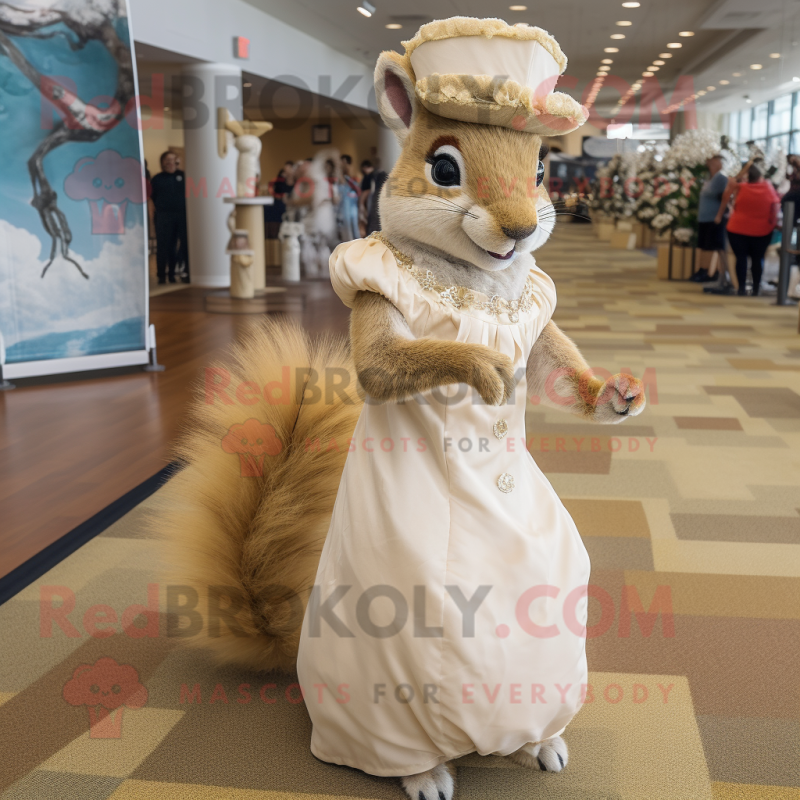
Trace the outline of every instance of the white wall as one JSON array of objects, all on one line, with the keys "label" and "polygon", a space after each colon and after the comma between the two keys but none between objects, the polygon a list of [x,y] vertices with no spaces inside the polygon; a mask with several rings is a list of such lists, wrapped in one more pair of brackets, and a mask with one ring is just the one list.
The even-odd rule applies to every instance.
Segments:
[{"label": "white wall", "polygon": [[[241,0],[135,0],[129,0],[131,12],[131,31],[135,41],[203,61],[234,64],[245,71],[327,96],[334,96],[346,80],[352,76],[358,80],[351,92],[338,98],[357,106],[375,108],[374,101],[368,102],[373,82],[371,68],[320,41],[260,11]],[[234,60],[233,41],[236,36],[250,38],[250,59]]]}]

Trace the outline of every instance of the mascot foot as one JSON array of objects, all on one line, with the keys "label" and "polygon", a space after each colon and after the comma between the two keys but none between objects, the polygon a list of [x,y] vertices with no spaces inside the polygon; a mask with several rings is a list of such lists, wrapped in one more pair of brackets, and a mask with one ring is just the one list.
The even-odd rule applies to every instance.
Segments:
[{"label": "mascot foot", "polygon": [[455,785],[453,777],[447,765],[441,764],[426,772],[402,778],[401,781],[404,789],[410,800],[452,800]]},{"label": "mascot foot", "polygon": [[565,768],[568,762],[568,750],[565,741],[558,735],[540,744],[527,744],[514,753],[509,755],[510,759],[523,766],[549,772],[560,772]]}]

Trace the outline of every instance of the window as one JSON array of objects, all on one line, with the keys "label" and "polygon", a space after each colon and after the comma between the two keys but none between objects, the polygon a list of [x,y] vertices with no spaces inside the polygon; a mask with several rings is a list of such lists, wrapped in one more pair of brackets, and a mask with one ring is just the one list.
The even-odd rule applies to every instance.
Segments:
[{"label": "window", "polygon": [[787,95],[772,101],[772,109],[769,115],[769,136],[788,133],[791,129],[792,95]]},{"label": "window", "polygon": [[761,139],[765,139],[767,135],[768,113],[769,103],[764,103],[754,108],[753,121],[751,133],[751,138],[756,140]]},{"label": "window", "polygon": [[739,113],[733,113],[729,115],[729,124],[728,135],[731,142],[737,142],[739,139]]},{"label": "window", "polygon": [[741,112],[739,116],[739,142],[742,143],[751,139],[751,122],[752,110],[748,109]]},{"label": "window", "polygon": [[800,92],[783,96],[754,108],[750,107],[728,116],[728,133],[732,147],[745,160],[749,154],[745,142],[752,141],[768,155],[773,155],[780,151],[784,153],[800,153]]}]

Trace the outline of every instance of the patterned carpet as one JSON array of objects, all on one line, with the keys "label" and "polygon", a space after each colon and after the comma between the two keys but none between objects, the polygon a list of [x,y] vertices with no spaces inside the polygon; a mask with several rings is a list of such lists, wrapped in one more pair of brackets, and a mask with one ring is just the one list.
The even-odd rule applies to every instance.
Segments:
[{"label": "patterned carpet", "polygon": [[[800,798],[800,491],[800,348],[796,308],[775,308],[767,298],[709,297],[692,284],[655,281],[655,260],[640,252],[613,250],[596,240],[589,226],[564,225],[538,259],[560,290],[556,321],[576,340],[593,367],[647,376],[649,404],[644,415],[612,429],[587,424],[531,403],[529,410],[529,448],[574,517],[592,558],[594,592],[587,645],[592,687],[585,706],[566,733],[571,763],[561,775],[533,773],[499,758],[471,756],[458,761],[458,800],[546,797],[555,800],[712,800]],[[398,783],[315,761],[308,750],[310,724],[293,679],[214,667],[200,652],[186,651],[164,633],[165,590],[155,584],[157,548],[142,532],[151,498],[0,608],[0,789],[9,800],[172,800],[266,800],[404,797]],[[102,718],[87,698],[128,683],[128,707]]]}]

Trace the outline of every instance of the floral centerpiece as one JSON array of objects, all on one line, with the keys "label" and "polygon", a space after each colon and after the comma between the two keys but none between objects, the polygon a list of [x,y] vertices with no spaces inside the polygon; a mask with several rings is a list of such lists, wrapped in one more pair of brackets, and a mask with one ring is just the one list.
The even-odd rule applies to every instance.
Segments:
[{"label": "floral centerpiece", "polygon": [[588,200],[591,209],[614,219],[624,219],[633,217],[637,205],[635,184],[638,164],[638,152],[628,152],[615,155],[604,165],[597,169]]},{"label": "floral centerpiece", "polygon": [[676,242],[686,245],[693,244],[696,238],[700,191],[708,173],[706,165],[707,159],[716,154],[722,154],[724,161],[723,170],[727,175],[738,171],[738,158],[728,149],[727,138],[712,130],[690,130],[678,136],[660,162],[654,160],[649,168],[639,174],[643,186],[635,211],[636,217],[659,233],[670,232]]}]

